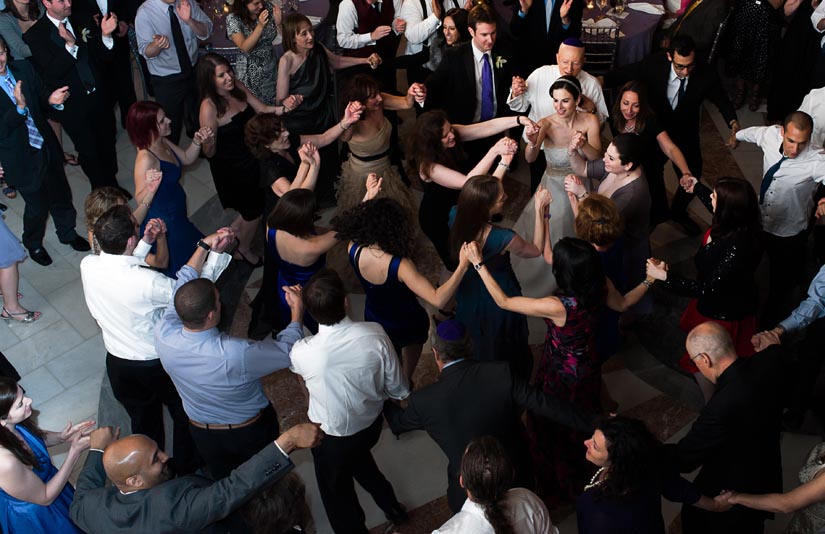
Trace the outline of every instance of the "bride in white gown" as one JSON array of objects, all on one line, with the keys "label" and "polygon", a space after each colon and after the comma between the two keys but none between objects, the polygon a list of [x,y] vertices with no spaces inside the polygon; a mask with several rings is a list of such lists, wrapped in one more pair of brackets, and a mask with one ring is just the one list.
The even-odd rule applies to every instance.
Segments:
[{"label": "bride in white gown", "polygon": [[[583,132],[588,140],[579,151],[588,160],[600,158],[602,149],[599,130],[600,126],[597,115],[576,111],[581,98],[581,87],[578,80],[571,76],[562,76],[551,85],[549,93],[556,113],[540,120],[538,133],[527,137],[528,143],[524,154],[528,162],[534,162],[540,150],[544,150],[547,166],[540,184],[551,193],[552,199],[549,209],[549,236],[553,245],[563,237],[574,236],[574,216],[564,188],[564,177],[572,173],[568,153],[568,146],[573,135],[578,132]],[[524,296],[534,298],[545,297],[555,292],[556,284],[551,268],[542,257],[526,259],[513,256],[511,260]],[[530,199],[513,228],[515,232],[528,240],[532,238],[535,220],[534,200]]]}]

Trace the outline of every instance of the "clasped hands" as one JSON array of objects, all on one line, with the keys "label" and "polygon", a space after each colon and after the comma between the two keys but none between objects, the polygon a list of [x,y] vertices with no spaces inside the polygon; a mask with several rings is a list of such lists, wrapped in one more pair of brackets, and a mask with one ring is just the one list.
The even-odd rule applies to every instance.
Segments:
[{"label": "clasped hands", "polygon": [[423,108],[426,98],[427,94],[427,90],[425,85],[421,83],[414,83],[410,85],[407,94],[407,98],[413,101]]},{"label": "clasped hands", "polygon": [[208,236],[203,238],[203,241],[210,246],[211,251],[218,253],[223,253],[236,239],[235,231],[229,227],[223,227]]},{"label": "clasped hands", "polygon": [[646,262],[646,275],[660,281],[666,281],[669,267],[664,261],[654,258],[649,258]]},{"label": "clasped hands", "polygon": [[148,221],[145,227],[143,241],[150,245],[154,243],[156,239],[165,237],[167,230],[165,222],[159,218],[153,218]]}]

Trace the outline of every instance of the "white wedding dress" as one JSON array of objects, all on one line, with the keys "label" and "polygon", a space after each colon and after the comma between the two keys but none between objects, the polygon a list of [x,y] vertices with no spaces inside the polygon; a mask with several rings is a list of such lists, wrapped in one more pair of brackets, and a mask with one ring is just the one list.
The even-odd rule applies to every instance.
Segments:
[{"label": "white wedding dress", "polygon": [[[540,184],[551,193],[553,200],[549,207],[551,241],[553,245],[564,237],[575,236],[573,211],[564,188],[564,178],[572,172],[566,146],[562,148],[544,148],[547,166]],[[551,266],[546,263],[542,257],[527,259],[512,255],[511,262],[522,289],[522,294],[527,297],[540,298],[553,294],[557,287]],[[533,239],[535,219],[534,195],[525,207],[513,228],[516,233],[530,243]]]}]

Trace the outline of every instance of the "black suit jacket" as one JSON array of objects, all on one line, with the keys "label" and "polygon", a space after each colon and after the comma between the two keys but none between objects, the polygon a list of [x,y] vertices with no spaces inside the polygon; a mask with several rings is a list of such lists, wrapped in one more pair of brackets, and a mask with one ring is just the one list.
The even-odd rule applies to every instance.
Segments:
[{"label": "black suit jacket", "polygon": [[171,480],[147,490],[124,495],[114,486],[105,487],[106,477],[100,452],[90,451],[77,483],[76,491],[70,510],[71,519],[82,529],[90,534],[208,532],[228,532],[218,523],[263,488],[287,474],[295,465],[275,445],[271,444],[233,471],[228,477],[217,481],[198,476],[187,476]]},{"label": "black suit jacket", "polygon": [[[670,449],[671,454],[675,453],[676,462],[681,472],[688,473],[702,466],[694,482],[703,495],[714,496],[726,489],[755,494],[782,492],[782,479],[780,446],[781,416],[780,388],[781,380],[781,347],[774,346],[749,358],[740,358],[723,372],[718,380],[716,390],[686,436]],[[754,509],[753,514],[767,514]]]},{"label": "black suit jacket", "polygon": [[[476,81],[474,58],[472,45],[469,41],[455,48],[448,49],[436,71],[426,81],[429,109],[445,109],[451,122],[459,124],[472,124],[478,100],[475,88],[481,83]],[[514,115],[506,103],[515,69],[516,56],[509,45],[499,38],[491,51],[494,89],[496,97],[495,117]],[[495,67],[498,62],[501,68]]]},{"label": "black suit jacket", "polygon": [[46,91],[42,81],[28,61],[22,60],[10,62],[7,66],[14,78],[22,83],[22,88],[30,114],[45,143],[38,153],[39,158],[33,157],[29,147],[29,140],[25,117],[17,112],[16,105],[4,90],[0,95],[0,161],[2,161],[8,183],[24,192],[35,191],[41,186],[46,169],[45,160],[52,151],[60,151],[58,142],[47,120],[49,106],[48,99],[50,92]]},{"label": "black suit jacket", "polygon": [[480,362],[465,360],[446,367],[435,383],[412,393],[404,410],[389,401],[385,406],[385,413],[391,429],[396,434],[421,429],[425,430],[440,447],[449,460],[448,475],[451,484],[457,483],[461,460],[466,446],[473,438],[488,435],[496,437],[508,451],[514,463],[518,463],[526,454],[522,441],[522,426],[519,419],[520,412],[526,408],[537,414],[584,432],[592,432],[593,417],[572,404],[547,395],[511,374],[509,362]]},{"label": "black suit jacket", "polygon": [[671,39],[678,35],[687,35],[693,39],[697,50],[697,58],[703,61],[707,61],[717,32],[721,23],[727,15],[731,7],[727,0],[693,0],[686,8],[682,14],[673,24],[669,30]]},{"label": "black suit jacket", "polygon": [[647,86],[650,104],[657,118],[679,148],[684,152],[695,153],[699,151],[699,130],[701,114],[701,105],[704,100],[709,100],[715,104],[727,123],[737,118],[736,112],[721,84],[714,68],[697,60],[697,65],[689,76],[684,101],[679,103],[676,109],[672,109],[667,97],[667,85],[671,70],[671,64],[668,60],[665,52],[658,52],[638,62],[607,73],[604,78],[605,86],[611,88],[619,87],[627,81],[634,80],[644,82]]},{"label": "black suit jacket", "polygon": [[517,48],[521,62],[527,75],[540,66],[556,64],[556,54],[560,45],[564,39],[572,37],[578,38],[581,34],[584,0],[574,0],[569,12],[570,26],[565,29],[562,23],[560,11],[563,0],[555,0],[549,27],[549,32],[546,23],[546,8],[544,0],[534,0],[524,18],[519,16],[519,2],[514,2],[517,10],[513,13],[510,25],[511,32],[517,39]]}]

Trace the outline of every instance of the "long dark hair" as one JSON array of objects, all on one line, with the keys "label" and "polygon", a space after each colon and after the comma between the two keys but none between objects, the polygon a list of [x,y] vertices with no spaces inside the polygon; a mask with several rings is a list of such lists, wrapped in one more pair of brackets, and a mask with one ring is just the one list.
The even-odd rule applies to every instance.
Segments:
[{"label": "long dark hair", "polygon": [[253,533],[258,534],[287,534],[296,532],[293,528],[297,526],[301,528],[301,532],[305,532],[312,522],[312,516],[306,498],[306,487],[300,476],[294,471],[289,473],[267,488],[260,491],[241,509],[241,513],[248,524],[253,526]]},{"label": "long dark hair", "polygon": [[564,237],[553,247],[554,259],[552,268],[558,287],[557,293],[566,296],[575,297],[581,306],[586,308],[594,305],[604,300],[606,283],[602,260],[593,245],[579,238]]},{"label": "long dark hair", "polygon": [[[232,5],[232,14],[236,15],[245,25],[250,26],[254,29],[254,28],[257,23],[257,19],[253,17],[247,5],[253,0],[236,0]],[[262,6],[265,11],[268,7],[268,3],[262,0]],[[274,20],[270,21],[274,23]]]},{"label": "long dark hair", "polygon": [[452,148],[444,148],[442,141],[443,128],[449,121],[446,113],[441,110],[432,110],[424,113],[417,118],[408,142],[408,155],[420,173],[428,176],[435,164],[440,164],[452,169],[456,170],[462,153],[461,140],[456,134],[456,145]]},{"label": "long dark hair", "polygon": [[[215,72],[218,66],[224,66],[234,73],[230,63],[227,59],[218,54],[210,52],[206,54],[198,61],[197,70],[197,84],[201,100],[208,99],[212,101],[216,108],[218,117],[224,116],[228,108],[227,100],[218,93],[215,86]],[[246,101],[246,93],[236,85],[229,93],[234,98],[241,101]]]},{"label": "long dark hair", "polygon": [[380,93],[381,89],[380,83],[373,77],[367,74],[356,74],[350,77],[341,91],[340,102],[342,113],[349,102],[356,101],[365,105],[367,100]]},{"label": "long dark hair", "polygon": [[514,472],[512,464],[506,452],[497,439],[491,436],[483,436],[472,440],[468,445],[462,458],[460,471],[464,486],[472,495],[472,500],[483,508],[485,517],[492,527],[495,534],[515,534],[515,531],[507,515],[502,502],[513,483]]},{"label": "long dark hair", "polygon": [[[462,8],[452,8],[444,14],[442,21],[448,17],[450,17],[453,21],[459,34],[459,38],[453,46],[457,46],[471,40],[471,36],[468,29],[469,25],[468,22],[469,12]],[[447,47],[443,31],[439,31],[437,38],[440,46]]]},{"label": "long dark hair", "polygon": [[287,192],[280,198],[276,206],[270,214],[267,220],[268,227],[284,231],[301,238],[307,238],[315,232],[314,223],[316,219],[317,204],[314,192],[306,189],[295,189]]},{"label": "long dark hair", "polygon": [[[13,454],[19,461],[28,466],[33,467],[40,466],[37,458],[31,450],[24,445],[14,432],[4,426],[0,426],[0,446]],[[10,377],[0,377],[0,415],[0,419],[5,419],[12,408],[17,397],[18,387],[18,383]],[[29,418],[16,424],[25,428],[34,434],[42,437],[43,433],[37,425],[36,421],[35,412]]]},{"label": "long dark hair", "polygon": [[[39,1],[34,0],[30,0],[27,6],[26,13],[24,14],[20,13],[12,0],[8,0],[5,4],[5,8],[0,12],[5,13],[9,13],[17,19],[22,20],[37,21],[40,17]],[[25,59],[23,58],[13,58],[16,59]]]},{"label": "long dark hair", "polygon": [[493,176],[487,175],[481,175],[470,178],[464,185],[459,195],[455,218],[450,233],[450,249],[453,259],[458,260],[459,251],[463,243],[476,240],[490,220],[490,211],[498,199],[501,188],[501,182]]},{"label": "long dark hair", "polygon": [[646,120],[654,115],[653,111],[649,104],[646,85],[642,82],[631,80],[623,85],[618,93],[619,97],[615,101],[612,109],[612,113],[614,126],[617,132],[623,132],[627,122],[624,118],[621,112],[621,102],[625,92],[634,92],[638,96],[639,104],[639,111],[636,118],[634,133],[641,134],[644,130]]},{"label": "long dark hair", "polygon": [[398,202],[389,198],[377,198],[359,204],[332,219],[331,224],[337,235],[339,241],[352,241],[363,246],[375,245],[388,254],[407,258],[411,257],[415,241],[410,218]]},{"label": "long dark hair", "polygon": [[716,207],[713,217],[711,229],[711,238],[716,239],[730,236],[739,231],[747,231],[756,241],[761,232],[761,216],[757,197],[754,189],[748,181],[735,177],[723,177],[718,179],[714,188],[717,196]]},{"label": "long dark hair", "polygon": [[625,498],[647,488],[657,487],[661,466],[661,445],[642,421],[622,416],[614,416],[601,419],[596,425],[596,429],[601,430],[605,437],[609,462],[608,473],[601,488],[603,497]]}]

